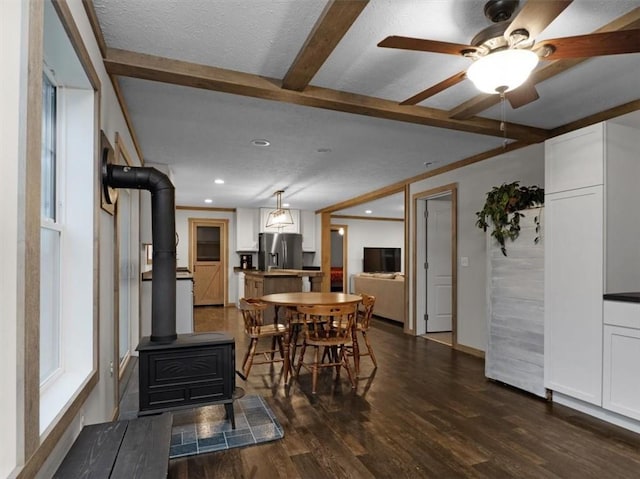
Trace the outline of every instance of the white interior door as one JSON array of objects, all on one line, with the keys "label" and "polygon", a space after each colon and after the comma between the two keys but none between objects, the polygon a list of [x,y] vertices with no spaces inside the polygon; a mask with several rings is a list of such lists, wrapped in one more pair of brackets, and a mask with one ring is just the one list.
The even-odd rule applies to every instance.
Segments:
[{"label": "white interior door", "polygon": [[426,296],[427,314],[427,324],[426,333],[452,331],[452,306],[451,302],[452,294],[451,247],[451,230],[452,204],[450,194],[442,197],[427,200],[426,240],[427,246],[427,292]]}]

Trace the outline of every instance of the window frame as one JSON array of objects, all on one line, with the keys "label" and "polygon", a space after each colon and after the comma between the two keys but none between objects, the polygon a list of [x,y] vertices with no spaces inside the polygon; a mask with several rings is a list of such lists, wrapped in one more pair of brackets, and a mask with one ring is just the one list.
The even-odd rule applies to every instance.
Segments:
[{"label": "window frame", "polygon": [[[42,373],[42,364],[40,364],[40,390],[41,394],[54,384],[64,372],[64,366],[62,350],[62,302],[61,297],[62,291],[61,287],[64,263],[61,255],[64,238],[64,218],[63,214],[64,208],[61,196],[64,189],[62,182],[64,176],[60,173],[64,170],[63,163],[64,154],[60,154],[60,125],[65,123],[60,121],[61,109],[58,101],[60,97],[59,93],[60,87],[56,82],[54,73],[45,65],[43,69],[43,86],[47,81],[54,91],[54,106],[52,114],[53,132],[52,138],[53,142],[53,164],[51,168],[54,175],[52,201],[53,217],[45,216],[44,206],[41,202],[41,210],[40,233],[44,229],[58,233],[57,246],[57,279],[56,318],[54,318],[55,324],[51,329],[57,332],[56,344],[57,358],[57,366],[43,378]],[[42,321],[43,317],[42,310],[42,290],[41,288],[40,321],[40,332],[43,332]],[[43,194],[44,174],[41,178],[41,201]],[[40,339],[40,355],[42,351],[42,333]],[[44,101],[43,97],[43,121],[45,114]],[[42,153],[46,146],[43,144]],[[42,260],[40,263],[42,272]]]}]

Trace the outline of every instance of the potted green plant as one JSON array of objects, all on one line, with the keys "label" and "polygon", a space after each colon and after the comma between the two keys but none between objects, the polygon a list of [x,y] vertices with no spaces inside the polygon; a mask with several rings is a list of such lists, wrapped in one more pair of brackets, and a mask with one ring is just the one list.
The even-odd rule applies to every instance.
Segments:
[{"label": "potted green plant", "polygon": [[[518,181],[492,188],[487,194],[486,201],[482,210],[476,213],[477,219],[476,225],[485,232],[490,225],[494,226],[491,234],[499,243],[503,255],[507,256],[505,244],[506,239],[515,240],[520,234],[520,218],[524,216],[519,210],[540,206],[544,204],[544,189],[537,186],[521,186]],[[537,234],[540,229],[540,219],[537,214],[534,218]],[[538,243],[539,235],[533,240]]]}]

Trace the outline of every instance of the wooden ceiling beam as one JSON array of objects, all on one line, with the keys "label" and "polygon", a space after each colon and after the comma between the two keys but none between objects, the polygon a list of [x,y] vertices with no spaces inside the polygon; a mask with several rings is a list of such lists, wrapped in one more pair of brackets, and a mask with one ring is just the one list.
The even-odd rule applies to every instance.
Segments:
[{"label": "wooden ceiling beam", "polygon": [[[282,89],[280,80],[215,67],[123,50],[107,49],[107,54],[103,62],[109,74],[167,83],[289,103],[424,125],[498,137],[503,135],[499,121],[490,119],[478,118],[462,121],[449,118],[447,111],[417,106],[401,106],[392,101],[351,93],[311,86],[301,92]],[[548,131],[543,129],[508,123],[506,132],[510,138],[531,143],[542,141],[548,137]]]},{"label": "wooden ceiling beam", "polygon": [[466,71],[459,72],[435,85],[428,88],[401,102],[400,105],[415,105],[434,95],[459,83],[466,79]]},{"label": "wooden ceiling beam", "polygon": [[581,119],[561,126],[550,131],[553,137],[586,127],[591,125],[609,120],[632,112],[640,110],[640,99],[639,99],[623,104]]},{"label": "wooden ceiling beam", "polygon": [[[500,99],[499,95],[481,94],[455,107],[449,111],[449,115],[452,119],[465,120],[471,118],[475,115],[499,103]],[[590,58],[582,58],[580,59],[574,59],[558,60],[550,63],[536,70],[531,76],[531,80],[534,85],[564,72],[589,59]],[[640,6],[636,8],[600,28],[592,33],[609,32],[636,28],[640,28]]]},{"label": "wooden ceiling beam", "polygon": [[331,0],[326,6],[282,82],[282,88],[298,91],[303,91],[321,67],[366,6],[369,0]]},{"label": "wooden ceiling beam", "polygon": [[332,213],[363,204],[403,191],[405,187],[419,181],[435,176],[497,156],[529,146],[529,143],[516,141],[508,144],[502,147],[492,149],[443,166],[397,182],[392,184],[350,199],[323,208],[315,211],[316,214],[325,213]]}]

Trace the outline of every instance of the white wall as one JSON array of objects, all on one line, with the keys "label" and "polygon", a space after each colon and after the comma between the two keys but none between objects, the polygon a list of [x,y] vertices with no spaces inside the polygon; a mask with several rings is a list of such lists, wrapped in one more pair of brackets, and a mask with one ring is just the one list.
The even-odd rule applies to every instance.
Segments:
[{"label": "white wall", "polygon": [[23,396],[19,390],[17,348],[21,336],[18,330],[19,318],[21,314],[18,302],[18,276],[19,272],[18,257],[23,246],[19,241],[18,209],[21,204],[18,185],[23,183],[20,166],[24,164],[24,143],[26,75],[25,67],[27,48],[25,40],[27,15],[27,2],[3,1],[0,5],[0,62],[3,66],[0,94],[0,142],[2,149],[0,184],[0,223],[2,227],[0,238],[0,347],[2,353],[0,364],[0,413],[0,477],[7,477],[16,466],[21,434],[17,428],[22,415],[17,402]]},{"label": "white wall", "polygon": [[337,218],[332,218],[331,224],[342,225],[346,225],[348,229],[347,273],[349,276],[349,289],[352,290],[352,285],[351,276],[363,271],[363,247],[397,247],[401,248],[402,252],[401,264],[404,265],[404,222],[398,221],[381,221]]},{"label": "white wall", "polygon": [[[411,197],[415,194],[453,183],[458,184],[458,278],[457,331],[459,343],[482,351],[486,349],[487,328],[486,313],[486,241],[484,233],[475,226],[476,220],[475,212],[479,211],[484,204],[487,192],[494,186],[519,180],[522,185],[544,185],[544,145],[537,144],[411,184],[410,191]],[[415,326],[413,307],[412,289],[409,290],[409,320],[412,330]],[[460,267],[460,257],[468,257],[470,266]],[[415,225],[411,225],[409,255],[413,250],[412,238]],[[414,212],[410,211],[409,218],[413,217]]]},{"label": "white wall", "polygon": [[605,292],[610,293],[640,291],[640,209],[638,201],[628,199],[637,197],[638,180],[640,179],[640,163],[638,159],[640,130],[628,126],[607,122],[606,127],[606,178],[605,182],[606,230],[605,234],[606,258]]}]

